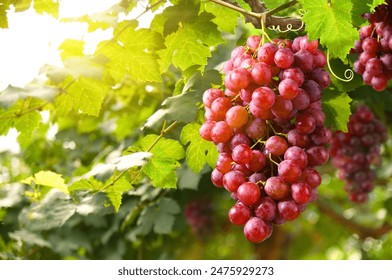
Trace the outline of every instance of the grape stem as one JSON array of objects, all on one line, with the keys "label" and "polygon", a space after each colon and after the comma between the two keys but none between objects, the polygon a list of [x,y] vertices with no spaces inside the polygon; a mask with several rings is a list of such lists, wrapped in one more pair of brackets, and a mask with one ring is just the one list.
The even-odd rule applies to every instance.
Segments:
[{"label": "grape stem", "polygon": [[372,228],[361,225],[351,220],[349,220],[339,214],[326,205],[327,204],[319,199],[315,202],[321,213],[322,213],[339,223],[345,227],[357,233],[362,240],[368,237],[378,238],[392,230],[392,224],[386,223],[386,222],[381,226],[377,228]]}]

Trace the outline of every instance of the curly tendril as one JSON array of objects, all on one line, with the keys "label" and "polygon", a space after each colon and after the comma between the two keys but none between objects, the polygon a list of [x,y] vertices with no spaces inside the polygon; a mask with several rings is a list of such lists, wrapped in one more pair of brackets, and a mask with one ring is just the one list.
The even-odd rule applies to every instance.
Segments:
[{"label": "curly tendril", "polygon": [[[275,31],[281,33],[286,33],[291,31],[295,32],[299,31],[303,29],[305,24],[304,21],[301,20],[301,25],[299,28],[295,29],[293,29],[293,25],[291,23],[287,24],[285,29],[283,30],[282,30],[280,25],[273,25],[269,27],[268,28],[273,31]],[[298,12],[300,16],[298,17],[302,19],[303,17],[306,13],[306,11],[302,9],[301,8]]]},{"label": "curly tendril", "polygon": [[341,81],[345,82],[349,82],[353,80],[354,76],[354,71],[351,69],[346,69],[344,73],[344,78],[342,78],[336,75],[333,71],[330,64],[329,54],[329,50],[327,50],[327,65],[330,72],[335,78]]}]

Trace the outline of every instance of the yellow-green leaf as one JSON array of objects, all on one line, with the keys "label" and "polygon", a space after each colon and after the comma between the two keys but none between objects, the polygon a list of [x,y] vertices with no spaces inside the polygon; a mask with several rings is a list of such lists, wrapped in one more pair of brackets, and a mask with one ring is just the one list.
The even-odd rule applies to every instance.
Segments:
[{"label": "yellow-green leaf", "polygon": [[34,175],[27,178],[21,181],[23,183],[31,185],[32,184],[40,185],[58,189],[63,192],[67,194],[68,194],[68,188],[62,175],[55,173],[51,171],[41,171],[39,172],[34,174]]}]

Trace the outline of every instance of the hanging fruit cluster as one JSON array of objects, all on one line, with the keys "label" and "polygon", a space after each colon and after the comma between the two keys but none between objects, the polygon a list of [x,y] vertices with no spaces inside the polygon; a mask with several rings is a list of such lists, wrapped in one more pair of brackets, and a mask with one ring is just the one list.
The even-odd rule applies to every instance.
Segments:
[{"label": "hanging fruit cluster", "polygon": [[360,106],[352,116],[351,114],[348,124],[348,132],[336,131],[333,136],[330,149],[330,153],[332,158],[332,163],[339,171],[339,179],[345,180],[345,189],[348,194],[351,201],[358,203],[365,203],[368,199],[368,193],[373,190],[376,177],[375,171],[371,169],[372,165],[378,164],[381,160],[380,155],[380,145],[387,140],[388,136],[387,127],[381,121],[376,118],[371,110],[365,106]]},{"label": "hanging fruit cluster", "polygon": [[293,40],[276,40],[262,44],[259,36],[249,36],[246,46],[236,47],[231,54],[231,59],[224,64],[224,89],[212,88],[204,92],[203,99],[205,114],[205,121],[200,129],[200,137],[215,143],[220,154],[210,178],[216,187],[224,187],[231,195],[235,201],[234,206],[229,211],[229,219],[233,224],[244,225],[244,235],[250,242],[261,242],[271,235],[274,224],[280,224],[296,219],[309,203],[317,198],[317,188],[321,182],[321,177],[314,167],[322,165],[328,161],[329,155],[326,145],[331,141],[332,132],[324,126],[325,116],[322,110],[321,101],[322,89],[330,85],[330,75],[323,69],[326,64],[326,57],[322,51],[318,49],[318,41],[309,41],[306,36],[298,37]]}]

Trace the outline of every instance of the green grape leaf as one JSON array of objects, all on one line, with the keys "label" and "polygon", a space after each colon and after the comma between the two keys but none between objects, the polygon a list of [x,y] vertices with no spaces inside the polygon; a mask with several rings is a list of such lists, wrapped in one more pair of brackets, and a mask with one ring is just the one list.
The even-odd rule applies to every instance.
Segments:
[{"label": "green grape leaf", "polygon": [[322,100],[322,105],[324,114],[325,112],[326,118],[325,125],[329,128],[333,130],[340,130],[347,133],[347,125],[349,118],[351,114],[350,104],[352,100],[349,95],[340,92],[331,88],[328,89],[323,91]]},{"label": "green grape leaf", "polygon": [[142,138],[139,143],[139,147],[144,151],[148,151],[148,152],[152,153],[154,158],[167,158],[175,160],[179,160],[183,158],[185,154],[184,150],[181,144],[177,141],[158,136],[158,135],[151,134]]},{"label": "green grape leaf", "polygon": [[151,158],[148,164],[145,165],[142,169],[144,173],[151,181],[154,187],[161,188],[176,188],[177,184],[177,180],[176,169],[180,167],[180,164],[176,161],[172,160],[168,160],[157,158]]},{"label": "green grape leaf", "polygon": [[67,186],[65,183],[64,179],[61,174],[58,174],[51,171],[39,171],[39,172],[21,181],[23,183],[31,185],[33,184],[45,186],[57,189],[67,194],[69,193]]},{"label": "green grape leaf", "polygon": [[27,98],[22,100],[19,100],[12,106],[7,110],[1,109],[0,107],[0,135],[7,133],[10,128],[16,128],[20,133],[18,137],[18,141],[21,146],[24,147],[30,143],[32,134],[39,125],[42,118],[37,109],[42,108],[45,102],[31,98]]},{"label": "green grape leaf", "polygon": [[169,234],[172,230],[176,214],[180,213],[180,208],[177,202],[170,198],[165,197],[160,200],[157,204],[146,207],[142,212],[137,222],[137,225],[140,229],[140,233],[144,235],[148,234],[152,230],[158,234]]},{"label": "green grape leaf", "polygon": [[33,231],[38,231],[49,230],[55,228],[61,227],[67,221],[76,213],[76,205],[71,202],[67,195],[59,191],[50,191],[40,203],[29,208],[23,208],[19,216],[19,222],[22,228],[26,228]]},{"label": "green grape leaf", "polygon": [[75,182],[71,184],[68,188],[68,189],[70,193],[74,193],[77,191],[88,191],[93,192],[100,191],[103,187],[104,186],[102,182],[95,179],[95,178],[92,177],[88,179],[82,179]]},{"label": "green grape leaf", "polygon": [[162,34],[166,36],[173,32],[177,31],[180,24],[187,22],[191,22],[197,18],[199,9],[199,5],[194,1],[182,0],[184,1],[179,1],[179,3],[175,5],[167,7],[161,14],[157,14],[154,18],[151,24],[151,28]]},{"label": "green grape leaf", "polygon": [[158,52],[161,58],[162,62],[161,71],[164,72],[169,66],[171,64],[183,70],[195,65],[204,66],[207,64],[207,58],[211,56],[211,52],[208,46],[204,45],[200,40],[200,39],[191,28],[188,24],[186,24],[176,32],[171,34],[166,37],[165,44],[167,48]]},{"label": "green grape leaf", "polygon": [[16,12],[21,12],[26,10],[30,8],[32,1],[33,0],[19,0],[15,1],[15,3],[13,3]]},{"label": "green grape leaf", "polygon": [[239,15],[238,12],[228,9],[226,7],[207,1],[204,4],[204,9],[208,12],[214,15],[216,17],[211,21],[216,24],[219,30],[230,33],[234,33],[237,26],[238,22]]},{"label": "green grape leaf", "polygon": [[154,187],[165,188],[176,188],[177,179],[176,170],[180,165],[178,161],[185,157],[185,152],[181,144],[177,141],[162,137],[158,139],[161,136],[150,134],[141,139],[138,144],[141,150],[150,152],[153,154],[148,163],[141,169],[147,177],[149,177]]},{"label": "green grape leaf", "polygon": [[328,1],[320,0],[300,0],[306,13],[303,18],[306,30],[310,39],[316,39],[320,38],[320,43],[328,48],[331,58],[336,57],[344,60],[352,47],[353,47],[355,40],[359,39],[359,35],[357,30],[351,23],[352,19],[351,12],[354,5],[349,1],[344,1],[331,0],[329,5]]},{"label": "green grape leaf", "polygon": [[47,13],[49,15],[53,16],[54,18],[58,18],[59,8],[59,1],[57,0],[34,0],[33,6],[36,12],[39,14]]},{"label": "green grape leaf", "polygon": [[117,42],[104,41],[101,45],[101,47],[98,47],[98,52],[106,56],[109,60],[106,65],[109,71],[116,83],[122,83],[128,74],[131,79],[138,81],[161,81],[160,73],[159,69],[158,56],[155,52],[164,47],[162,35],[150,29],[137,29],[137,21],[126,21],[119,24],[114,33]]},{"label": "green grape leaf", "polygon": [[368,21],[361,16],[365,13],[369,13],[371,9],[370,7],[372,2],[372,0],[360,0],[362,1],[355,0],[351,0],[353,6],[352,11],[352,16],[353,24],[358,27],[359,27],[364,23]]},{"label": "green grape leaf", "polygon": [[186,82],[184,86],[182,81],[177,83],[175,91],[182,93],[168,98],[162,103],[162,108],[156,111],[147,121],[144,126],[154,128],[161,127],[164,121],[170,122],[177,121],[187,123],[194,122],[196,114],[199,109],[197,104],[202,101],[202,96],[205,90],[212,87],[214,85],[220,85],[222,82],[222,76],[217,70],[209,69],[204,71],[203,75],[197,70]]},{"label": "green grape leaf", "polygon": [[[215,162],[209,166],[214,167],[218,156],[218,153],[215,145],[211,142],[205,140],[199,135],[200,124],[196,123],[190,123],[183,128],[180,139],[181,143],[186,146],[189,142],[186,152],[186,161],[188,165],[195,174],[199,173],[207,162],[209,165],[211,162]],[[211,157],[213,159],[208,159]]]},{"label": "green grape leaf", "polygon": [[0,3],[0,28],[8,28],[8,24],[7,11],[9,8],[9,3],[5,1],[4,3]]},{"label": "green grape leaf", "polygon": [[62,60],[66,60],[67,58],[72,57],[82,56],[84,55],[83,50],[84,50],[85,42],[81,40],[69,39],[65,39],[58,49],[61,51],[60,54]]},{"label": "green grape leaf", "polygon": [[95,116],[98,116],[100,112],[103,100],[109,90],[109,86],[101,80],[92,79],[82,76],[78,79],[70,82],[68,82],[68,78],[65,83],[64,81],[65,86],[63,94],[57,96],[55,101],[57,112],[62,115],[66,115],[72,110],[78,113]]},{"label": "green grape leaf", "polygon": [[115,174],[105,183],[110,185],[111,186],[104,190],[106,194],[113,206],[115,210],[115,212],[118,212],[120,207],[122,203],[122,199],[123,193],[133,188],[132,184],[130,182],[131,179],[125,174],[123,175],[113,183],[113,180],[119,176],[119,174]]}]

